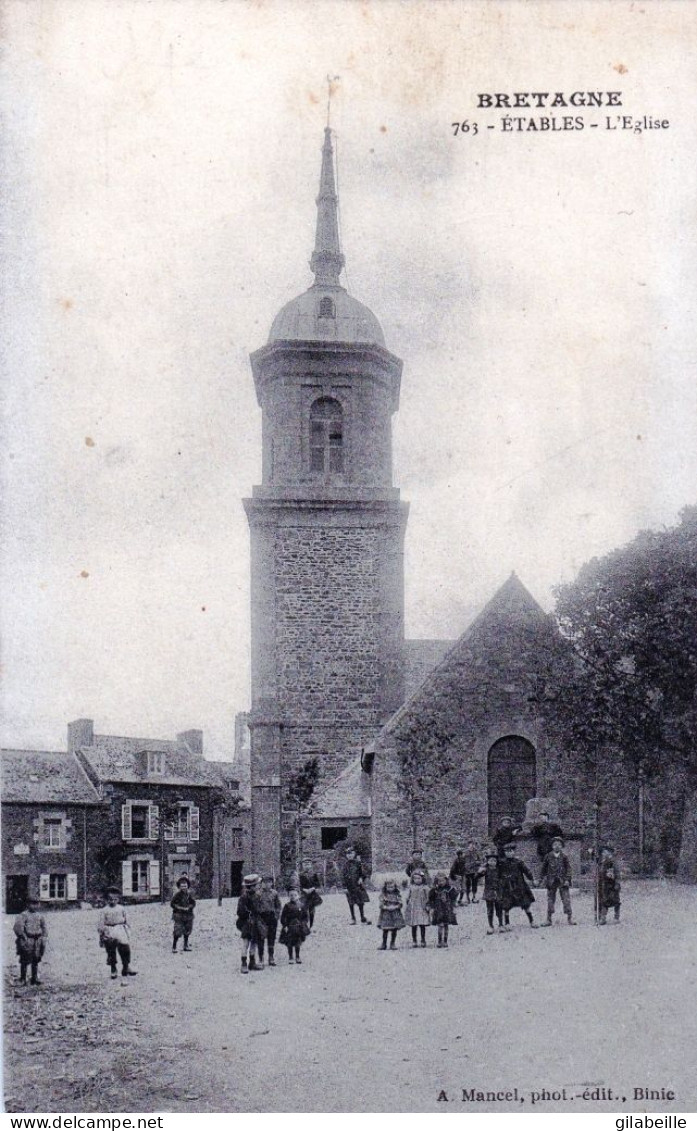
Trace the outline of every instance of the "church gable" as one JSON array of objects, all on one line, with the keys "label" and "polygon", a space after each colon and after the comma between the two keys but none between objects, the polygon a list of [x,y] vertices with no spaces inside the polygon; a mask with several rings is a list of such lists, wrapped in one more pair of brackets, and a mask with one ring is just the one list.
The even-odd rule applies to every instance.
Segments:
[{"label": "church gable", "polygon": [[488,837],[500,816],[512,809],[514,818],[522,820],[528,798],[543,794],[558,797],[562,815],[574,821],[582,793],[580,775],[572,765],[564,745],[564,736],[553,720],[553,704],[545,701],[545,690],[550,673],[573,659],[552,618],[541,609],[516,576],[512,575],[412,696],[384,727],[377,742],[373,773],[373,803],[376,864],[390,866],[417,840],[434,858],[443,860],[470,835],[481,841]]}]

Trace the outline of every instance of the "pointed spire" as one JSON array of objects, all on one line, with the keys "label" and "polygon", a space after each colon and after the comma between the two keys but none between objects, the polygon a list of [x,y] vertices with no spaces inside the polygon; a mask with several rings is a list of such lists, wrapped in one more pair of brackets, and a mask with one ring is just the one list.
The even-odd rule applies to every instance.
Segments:
[{"label": "pointed spire", "polygon": [[318,210],[317,215],[315,246],[310,262],[311,269],[315,275],[315,283],[324,285],[339,286],[339,277],[345,261],[340,249],[338,226],[338,198],[336,193],[334,173],[333,150],[330,127],[325,127],[319,193],[316,201]]}]

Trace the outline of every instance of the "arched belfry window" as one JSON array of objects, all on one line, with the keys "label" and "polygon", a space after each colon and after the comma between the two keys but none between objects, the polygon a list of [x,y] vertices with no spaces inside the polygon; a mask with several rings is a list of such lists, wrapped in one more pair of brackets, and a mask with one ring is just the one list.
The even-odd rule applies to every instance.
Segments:
[{"label": "arched belfry window", "polygon": [[343,413],[341,405],[335,398],[321,397],[312,404],[310,411],[310,468],[312,472],[339,473],[343,471],[344,463],[343,440]]},{"label": "arched belfry window", "polygon": [[522,823],[525,816],[527,801],[536,796],[536,756],[534,746],[522,736],[510,735],[497,740],[489,750],[488,761],[489,833],[494,833],[502,817],[510,816],[516,825]]},{"label": "arched belfry window", "polygon": [[320,318],[335,318],[335,306],[333,301],[330,297],[326,296],[320,299],[318,314]]}]

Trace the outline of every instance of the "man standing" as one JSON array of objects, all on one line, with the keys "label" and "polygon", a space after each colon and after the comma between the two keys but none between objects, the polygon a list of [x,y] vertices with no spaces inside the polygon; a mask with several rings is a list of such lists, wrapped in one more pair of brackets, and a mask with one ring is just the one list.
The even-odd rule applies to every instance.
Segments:
[{"label": "man standing", "polygon": [[537,855],[542,863],[545,858],[552,850],[552,844],[555,837],[563,838],[564,834],[562,829],[557,823],[551,822],[548,813],[544,812],[540,814],[540,820],[531,828],[531,835],[537,840]]},{"label": "man standing", "polygon": [[20,984],[26,984],[27,967],[31,967],[31,984],[40,986],[41,982],[38,977],[38,966],[43,956],[48,932],[43,914],[39,912],[37,902],[29,899],[26,910],[18,915],[14,924],[14,931],[16,938],[16,949],[20,964]]},{"label": "man standing", "polygon": [[364,910],[365,903],[369,902],[369,896],[364,883],[364,872],[362,862],[354,849],[349,847],[346,851],[346,860],[343,870],[343,881],[345,888],[351,916],[352,924],[356,925],[355,908],[358,906],[361,922],[365,924],[370,924],[370,920],[365,917]]},{"label": "man standing", "polygon": [[552,844],[552,849],[543,862],[541,882],[547,889],[547,920],[544,926],[551,926],[556,900],[557,890],[560,894],[564,912],[570,925],[575,925],[575,921],[572,916],[572,909],[569,891],[571,884],[571,868],[567,855],[562,851],[563,843],[560,837],[554,837]]}]

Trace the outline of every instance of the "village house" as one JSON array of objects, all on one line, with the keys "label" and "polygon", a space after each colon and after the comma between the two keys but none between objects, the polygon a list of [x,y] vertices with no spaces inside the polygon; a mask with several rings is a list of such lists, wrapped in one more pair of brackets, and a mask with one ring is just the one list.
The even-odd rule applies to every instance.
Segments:
[{"label": "village house", "polygon": [[2,773],[2,865],[4,880],[4,904],[6,912],[15,914],[24,909],[29,898],[51,907],[77,906],[91,888],[90,846],[99,842],[107,810],[104,803],[75,756],[62,752],[6,749],[2,751],[0,762]]},{"label": "village house", "polygon": [[205,760],[201,730],[189,730],[171,741],[95,734],[92,720],[80,719],[68,724],[67,752],[8,750],[2,752],[2,853],[5,911],[17,913],[31,897],[56,907],[102,900],[106,886],[116,884],[127,902],[170,899],[180,876],[187,874],[199,899],[238,891],[245,860],[249,861],[249,812],[241,800],[235,764]]},{"label": "village house", "polygon": [[[217,895],[214,882],[217,861],[220,857],[215,830],[224,828],[227,818],[218,819],[215,812],[229,810],[238,790],[238,782],[219,767],[226,765],[206,760],[203,755],[203,738],[201,730],[182,731],[173,741],[95,734],[92,719],[80,719],[68,724],[68,752],[75,755],[95,788],[108,804],[108,814],[95,861],[102,883],[117,883],[125,898],[138,902],[170,897],[180,876],[187,875],[200,899]],[[244,828],[241,816],[237,827]]]}]

